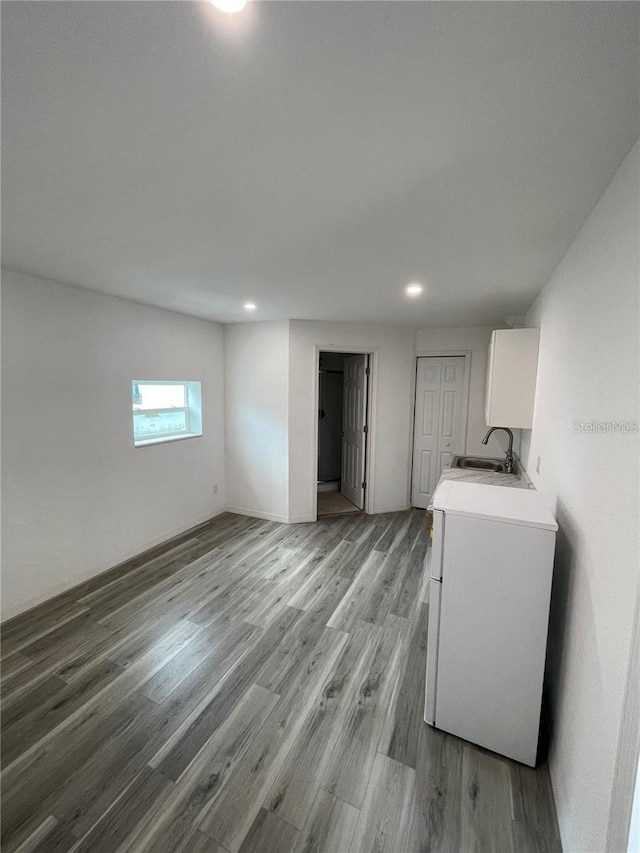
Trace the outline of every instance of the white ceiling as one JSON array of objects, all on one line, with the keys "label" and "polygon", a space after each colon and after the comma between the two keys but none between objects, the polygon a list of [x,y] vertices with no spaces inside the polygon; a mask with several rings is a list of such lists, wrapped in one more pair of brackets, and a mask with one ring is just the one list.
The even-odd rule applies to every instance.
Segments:
[{"label": "white ceiling", "polygon": [[[3,2],[2,10],[3,266],[223,322],[248,320],[242,305],[249,298],[259,305],[251,320],[285,318],[397,322],[424,326],[492,324],[528,308],[638,135],[638,2],[532,3],[262,2],[231,19],[203,2]],[[426,283],[425,296],[409,302],[401,287],[414,278]]]}]

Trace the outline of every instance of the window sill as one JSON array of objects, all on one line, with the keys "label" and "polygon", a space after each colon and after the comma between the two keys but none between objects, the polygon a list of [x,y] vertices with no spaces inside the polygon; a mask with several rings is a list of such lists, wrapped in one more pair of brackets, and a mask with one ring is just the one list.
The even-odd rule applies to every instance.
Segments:
[{"label": "window sill", "polygon": [[189,433],[173,436],[169,436],[147,439],[146,440],[134,441],[134,447],[137,448],[160,444],[195,438],[201,438],[203,434]]}]

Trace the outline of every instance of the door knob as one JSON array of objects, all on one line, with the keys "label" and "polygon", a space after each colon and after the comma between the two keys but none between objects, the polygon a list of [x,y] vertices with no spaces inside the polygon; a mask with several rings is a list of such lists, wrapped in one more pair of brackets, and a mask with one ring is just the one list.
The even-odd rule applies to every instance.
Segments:
[{"label": "door knob", "polygon": [[445,442],[445,446],[448,447],[450,447],[450,442]]}]

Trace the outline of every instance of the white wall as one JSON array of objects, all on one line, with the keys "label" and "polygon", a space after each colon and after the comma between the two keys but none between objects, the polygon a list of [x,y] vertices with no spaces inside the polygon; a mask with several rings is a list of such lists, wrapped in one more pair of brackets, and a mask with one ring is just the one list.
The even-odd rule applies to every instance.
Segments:
[{"label": "white wall", "polygon": [[284,522],[289,520],[288,398],[289,370],[289,322],[226,325],[224,333],[225,351],[226,469],[228,510]]},{"label": "white wall", "polygon": [[376,354],[372,376],[375,398],[371,436],[375,449],[375,466],[367,474],[370,490],[369,511],[375,513],[407,508],[409,498],[409,461],[413,399],[412,392],[413,331],[404,327],[359,324],[292,321],[290,325],[289,422],[289,508],[291,521],[314,519],[314,498],[317,476],[317,462],[315,438],[317,422],[317,349],[337,349],[344,352],[369,350]]},{"label": "white wall", "polygon": [[[638,252],[640,163],[640,142],[626,159],[527,316],[527,323],[541,328],[539,365],[533,431],[524,435],[523,454],[530,475],[556,512],[559,528],[550,631],[548,679],[552,729],[550,765],[563,844],[566,851],[600,851],[617,848],[606,835],[616,766],[639,573],[638,434],[577,433],[573,422],[639,420],[638,296],[640,261]],[[535,472],[537,456],[541,458],[540,475]]]},{"label": "white wall", "polygon": [[[221,327],[211,323],[15,273],[3,272],[2,303],[2,441],[3,555],[2,614],[4,619],[40,602],[216,514],[224,507],[223,340]],[[201,380],[203,401],[203,437],[152,446],[133,448],[130,381],[134,378]],[[213,494],[213,483],[219,483],[218,495]]]},{"label": "white wall", "polygon": [[[496,457],[502,457],[508,445],[508,439],[505,433],[493,433],[486,446],[480,443],[487,431],[484,413],[485,391],[488,349],[492,330],[497,327],[474,327],[472,328],[442,328],[418,330],[416,334],[416,351],[418,355],[441,353],[461,354],[470,350],[471,366],[467,426],[467,435],[466,448],[462,449],[466,455]],[[514,430],[514,449],[518,454],[520,446],[520,430]]]}]

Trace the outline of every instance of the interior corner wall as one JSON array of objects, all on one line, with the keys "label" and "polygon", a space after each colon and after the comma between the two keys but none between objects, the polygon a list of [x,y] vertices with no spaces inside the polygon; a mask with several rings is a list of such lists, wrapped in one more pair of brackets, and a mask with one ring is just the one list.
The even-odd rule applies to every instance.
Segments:
[{"label": "interior corner wall", "polygon": [[[224,451],[223,334],[219,325],[85,290],[3,270],[2,283],[2,618],[8,618],[219,513],[225,507]],[[131,397],[131,382],[134,378],[202,381],[203,437],[137,448],[133,445]]]},{"label": "interior corner wall", "polygon": [[317,420],[317,349],[334,349],[344,352],[375,351],[375,360],[372,381],[375,386],[375,408],[371,432],[374,448],[375,463],[368,477],[371,489],[369,511],[373,513],[405,509],[409,506],[409,462],[411,441],[413,332],[404,327],[306,321],[291,321],[289,325],[290,348],[289,366],[289,516],[291,521],[315,520],[314,497],[317,480],[317,452],[315,439]]},{"label": "interior corner wall", "polygon": [[[484,413],[486,378],[488,350],[492,331],[499,326],[490,327],[428,328],[418,330],[416,336],[416,351],[418,355],[442,353],[459,354],[468,351],[471,355],[466,445],[462,452],[467,455],[491,457],[502,457],[508,446],[507,435],[501,432],[492,434],[487,445],[483,445],[481,441],[487,430]],[[514,449],[517,454],[520,450],[520,430],[514,429]]]},{"label": "interior corner wall", "polygon": [[282,522],[289,522],[289,460],[288,456],[289,368],[289,322],[250,323],[224,326],[227,507],[229,511]]},{"label": "interior corner wall", "polygon": [[540,327],[540,350],[533,430],[523,435],[524,458],[530,475],[555,512],[559,524],[549,637],[547,688],[552,730],[550,768],[564,850],[622,851],[624,842],[614,836],[627,831],[619,819],[607,831],[611,814],[620,810],[612,791],[622,791],[631,803],[636,760],[622,741],[622,731],[638,731],[640,708],[625,698],[633,634],[634,607],[638,593],[639,515],[638,487],[640,450],[637,427],[640,416],[639,385],[638,306],[640,271],[639,234],[640,143],[636,143],[527,315],[527,325]]}]

